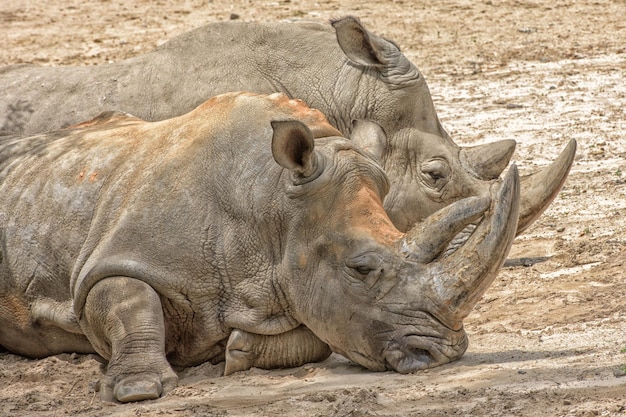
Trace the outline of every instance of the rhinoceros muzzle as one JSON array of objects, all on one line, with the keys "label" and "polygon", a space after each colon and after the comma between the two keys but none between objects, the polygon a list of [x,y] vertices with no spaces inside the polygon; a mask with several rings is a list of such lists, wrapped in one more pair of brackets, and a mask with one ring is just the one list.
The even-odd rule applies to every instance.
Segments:
[{"label": "rhinoceros muzzle", "polygon": [[455,360],[461,357],[466,350],[468,345],[468,340],[464,330],[460,330],[447,340],[432,338],[417,334],[406,335],[396,342],[391,343],[385,351],[383,355],[387,368],[403,374],[409,373],[438,366]]},{"label": "rhinoceros muzzle", "polygon": [[[516,233],[520,202],[520,183],[517,169],[514,164],[510,169],[491,199],[473,197],[462,200],[449,206],[417,225],[407,233],[401,244],[401,249],[408,261],[420,264],[420,276],[404,279],[404,284],[398,288],[394,298],[403,297],[420,301],[410,302],[405,305],[385,308],[388,315],[385,323],[398,322],[382,333],[386,341],[382,346],[382,357],[386,368],[401,373],[408,373],[444,364],[460,358],[466,350],[468,343],[462,322],[493,281],[506,258]],[[472,223],[478,224],[465,242],[453,251],[447,250],[454,237]]]}]

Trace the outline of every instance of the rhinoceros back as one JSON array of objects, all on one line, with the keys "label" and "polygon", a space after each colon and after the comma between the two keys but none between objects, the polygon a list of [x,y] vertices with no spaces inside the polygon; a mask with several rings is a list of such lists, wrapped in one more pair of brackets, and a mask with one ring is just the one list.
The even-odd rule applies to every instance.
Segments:
[{"label": "rhinoceros back", "polygon": [[[244,22],[227,22],[210,24],[176,37],[149,53],[114,63],[87,67],[74,66],[46,67],[15,65],[0,70],[0,134],[31,134],[49,131],[78,123],[109,110],[122,110],[149,121],[162,120],[184,114],[215,95],[233,91],[253,91],[257,93],[282,92],[309,102],[309,98],[333,87],[336,78],[335,74],[345,61],[330,29],[318,24],[252,24]],[[312,60],[325,62],[323,73],[310,64]],[[316,106],[328,101],[316,99]]]}]

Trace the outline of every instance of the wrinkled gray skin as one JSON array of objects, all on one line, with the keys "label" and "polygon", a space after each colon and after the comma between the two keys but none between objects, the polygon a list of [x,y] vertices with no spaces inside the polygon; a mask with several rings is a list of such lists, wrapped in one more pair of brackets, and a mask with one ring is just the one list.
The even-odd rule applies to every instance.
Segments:
[{"label": "wrinkled gray skin", "polygon": [[[390,190],[383,204],[394,224],[403,232],[447,204],[469,196],[487,196],[494,181],[507,165],[515,147],[513,139],[475,147],[460,148],[452,141],[439,122],[427,84],[418,70],[400,51],[395,44],[368,31],[353,16],[333,21],[333,27],[311,23],[280,23],[266,24],[239,22],[214,23],[179,36],[150,53],[112,64],[84,67],[58,67],[12,66],[0,70],[0,122],[5,132],[33,134],[82,122],[106,110],[122,110],[149,121],[160,120],[187,112],[214,95],[231,91],[249,91],[259,93],[281,92],[304,101],[311,107],[321,110],[335,127],[349,137],[355,128],[368,133],[357,135],[365,139],[358,145],[372,152],[378,159],[390,178]],[[572,141],[559,160],[544,171],[523,181],[519,233],[524,230],[544,211],[561,188],[573,160],[576,143]]]},{"label": "wrinkled gray skin", "polygon": [[[389,185],[386,175],[370,155],[339,135],[318,113],[280,95],[229,94],[212,99],[184,116],[152,124],[121,114],[109,114],[76,128],[37,136],[0,139],[0,345],[19,354],[38,357],[64,352],[96,352],[109,361],[101,386],[102,398],[126,402],[160,397],[176,386],[177,377],[170,365],[187,366],[239,355],[248,335],[271,347],[292,340],[301,348],[314,344],[303,356],[327,355],[324,345],[369,369],[411,372],[459,359],[468,345],[462,322],[497,274],[514,240],[519,206],[519,179],[515,165],[492,191],[492,197],[473,197],[451,204],[405,234],[395,228],[381,205]],[[444,255],[448,243],[470,223],[479,223],[469,239],[453,253]],[[294,363],[288,355],[269,365]],[[268,351],[248,350],[268,360]]]}]

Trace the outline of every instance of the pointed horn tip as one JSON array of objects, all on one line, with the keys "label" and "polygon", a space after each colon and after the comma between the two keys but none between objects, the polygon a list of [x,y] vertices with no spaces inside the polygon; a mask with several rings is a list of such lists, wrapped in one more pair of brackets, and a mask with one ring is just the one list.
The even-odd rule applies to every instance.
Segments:
[{"label": "pointed horn tip", "polygon": [[510,158],[516,149],[517,145],[517,142],[513,139],[504,139],[506,140],[502,140],[503,146],[506,148],[508,148],[508,152],[509,158]]},{"label": "pointed horn tip", "polygon": [[511,210],[516,210],[515,221],[517,223],[519,208],[521,197],[520,195],[521,191],[521,182],[518,169],[516,164],[512,163],[507,172],[504,178],[501,186],[497,194],[496,200],[493,204],[501,204],[503,199],[511,206]]},{"label": "pointed horn tip", "polygon": [[577,147],[577,143],[576,139],[570,139],[568,143],[562,152],[558,156],[553,164],[557,164],[565,168],[566,167],[568,172],[573,162],[576,153]]},{"label": "pointed horn tip", "polygon": [[570,139],[564,151],[569,157],[568,159],[573,159],[576,153],[577,147],[577,143],[576,139]]},{"label": "pointed horn tip", "polygon": [[540,171],[527,175],[522,178],[523,190],[521,207],[520,212],[520,219],[518,225],[517,236],[525,230],[543,213],[554,199],[563,186],[573,164],[577,148],[577,140],[571,139],[555,161]]},{"label": "pointed horn tip", "polygon": [[519,171],[517,166],[516,163],[512,163],[506,175],[505,180],[506,181],[512,181],[519,182],[520,180],[519,175]]},{"label": "pointed horn tip", "polygon": [[492,210],[495,205],[500,203],[502,196],[506,194],[510,194],[508,190],[512,190],[516,194],[519,200],[519,190],[521,181],[518,168],[516,164],[512,163],[508,169],[502,180],[494,184],[492,187],[497,187],[496,189],[492,188],[492,197],[495,193],[495,195],[492,199]]}]

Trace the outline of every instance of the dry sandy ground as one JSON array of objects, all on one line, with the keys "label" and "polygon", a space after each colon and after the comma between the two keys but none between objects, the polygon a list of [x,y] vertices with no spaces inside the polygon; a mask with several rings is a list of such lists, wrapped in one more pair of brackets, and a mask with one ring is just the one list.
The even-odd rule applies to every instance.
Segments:
[{"label": "dry sandy ground", "polygon": [[500,416],[626,416],[626,82],[626,1],[556,0],[359,1],[355,0],[281,1],[66,0],[53,2],[14,0],[0,2],[0,65],[25,62],[47,65],[94,64],[125,58],[149,50],[167,39],[208,22],[233,18],[262,21],[309,19],[319,21],[348,14],[358,15],[369,28],[396,41],[422,71],[429,83],[442,122],[460,145],[512,138],[519,142],[514,158],[523,173],[533,171],[551,161],[572,137],[579,141],[576,163],[563,190],[548,211],[516,242],[509,257],[527,266],[506,267],[466,322],[471,347],[459,362],[411,375],[369,372],[336,355],[322,363],[278,371],[253,370],[222,378],[222,367],[206,365],[180,371],[180,386],[163,399],[138,404],[116,405],[99,402],[93,387],[101,372],[95,356],[60,355],[40,361],[0,353],[0,415],[171,416],[213,415],[244,416],[441,416],[445,415]]}]

